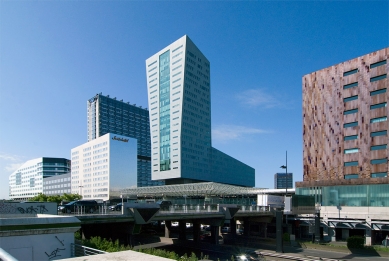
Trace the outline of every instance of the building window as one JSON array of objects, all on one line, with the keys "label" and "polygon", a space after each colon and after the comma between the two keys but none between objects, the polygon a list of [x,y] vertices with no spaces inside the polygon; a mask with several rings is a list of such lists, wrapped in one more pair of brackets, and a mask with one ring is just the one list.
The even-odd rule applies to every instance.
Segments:
[{"label": "building window", "polygon": [[343,99],[344,102],[349,102],[355,100],[359,99],[358,98],[358,95],[354,95],[356,96],[351,96]]},{"label": "building window", "polygon": [[358,166],[358,161],[352,161],[348,162],[344,162],[344,167],[354,166]]},{"label": "building window", "polygon": [[381,80],[386,78],[387,75],[385,74],[382,75],[370,78],[370,82],[373,82]]},{"label": "building window", "polygon": [[387,131],[386,130],[384,131],[371,132],[370,135],[371,137],[382,136],[386,136],[387,135]]},{"label": "building window", "polygon": [[355,83],[351,83],[343,86],[343,89],[346,89],[358,86],[358,82],[353,82]]},{"label": "building window", "polygon": [[369,162],[372,162],[370,163],[374,165],[379,164],[383,164],[387,162],[387,158],[382,158],[384,159],[374,159]]},{"label": "building window", "polygon": [[355,153],[359,152],[359,149],[357,148],[352,148],[350,149],[346,149],[344,150],[344,154],[348,154]]},{"label": "building window", "polygon": [[359,177],[359,175],[357,174],[346,174],[348,175],[344,175],[344,179],[355,179]]},{"label": "building window", "polygon": [[370,68],[374,68],[379,66],[384,65],[386,64],[386,60],[382,60],[384,61],[377,62],[370,65]]},{"label": "building window", "polygon": [[358,107],[357,109],[353,109],[344,111],[344,115],[346,115],[356,113],[358,112]]},{"label": "building window", "polygon": [[387,149],[387,144],[385,144],[381,145],[371,146],[371,151],[376,150],[382,150]]},{"label": "building window", "polygon": [[343,73],[343,76],[346,76],[354,74],[358,72],[358,69],[354,69]]},{"label": "building window", "polygon": [[374,91],[370,92],[370,96],[379,95],[377,94],[385,93],[386,92],[386,88],[382,89],[381,89]]},{"label": "building window", "polygon": [[371,119],[370,122],[371,123],[375,123],[380,122],[387,121],[387,116],[383,116],[385,117],[380,117]]},{"label": "building window", "polygon": [[351,136],[346,136],[344,137],[344,141],[350,140],[354,140],[358,138],[358,135],[349,135]]},{"label": "building window", "polygon": [[387,103],[385,102],[383,103],[375,104],[370,106],[370,108],[371,110],[379,108],[386,107],[387,105]]},{"label": "building window", "polygon": [[349,122],[351,123],[346,123],[344,124],[344,128],[346,128],[358,126],[358,122]]},{"label": "building window", "polygon": [[387,177],[387,172],[379,172],[375,173],[371,173],[371,178],[376,178]]}]

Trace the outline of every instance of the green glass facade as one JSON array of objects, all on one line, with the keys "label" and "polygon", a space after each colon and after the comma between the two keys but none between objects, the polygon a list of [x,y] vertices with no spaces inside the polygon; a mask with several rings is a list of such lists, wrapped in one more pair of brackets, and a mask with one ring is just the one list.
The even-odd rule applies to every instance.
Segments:
[{"label": "green glass facade", "polygon": [[389,184],[371,184],[369,185],[351,185],[339,186],[317,187],[296,188],[296,195],[308,195],[315,196],[315,201],[321,203],[321,206],[333,206],[364,207],[389,207]]},{"label": "green glass facade", "polygon": [[160,55],[159,62],[159,72],[160,76],[159,80],[160,90],[159,96],[160,110],[160,171],[170,170],[170,114],[170,50]]}]

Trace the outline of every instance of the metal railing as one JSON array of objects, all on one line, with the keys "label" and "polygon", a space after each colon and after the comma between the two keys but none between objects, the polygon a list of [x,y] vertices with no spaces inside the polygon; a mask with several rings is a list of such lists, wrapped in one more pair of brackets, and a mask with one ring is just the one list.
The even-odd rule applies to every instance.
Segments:
[{"label": "metal railing", "polygon": [[[159,213],[163,214],[172,213],[216,213],[220,212],[220,204],[174,204],[170,206],[164,206],[160,208]],[[111,210],[106,206],[99,206],[99,208],[91,213],[83,206],[75,207],[71,213],[63,213],[60,211],[57,213],[60,215],[121,215],[122,211],[117,211]],[[238,205],[239,208],[239,212],[245,212],[243,213],[252,212],[258,212],[256,213],[265,212],[272,212],[272,208],[268,206],[246,205]]]},{"label": "metal railing", "polygon": [[109,253],[107,252],[92,248],[77,244],[73,244],[72,242],[71,247],[71,253],[72,257],[77,257],[94,255],[101,254],[105,254]]},{"label": "metal railing", "polygon": [[0,248],[0,261],[19,261],[7,252],[4,249]]}]

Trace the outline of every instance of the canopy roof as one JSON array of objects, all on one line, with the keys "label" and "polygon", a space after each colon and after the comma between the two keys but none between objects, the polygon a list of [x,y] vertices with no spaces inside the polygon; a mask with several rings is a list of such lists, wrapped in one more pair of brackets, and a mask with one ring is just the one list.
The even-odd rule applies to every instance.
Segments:
[{"label": "canopy roof", "polygon": [[205,183],[196,183],[186,184],[172,185],[158,186],[146,187],[132,188],[121,190],[122,195],[152,196],[209,196],[213,195],[217,196],[228,195],[253,195],[262,193],[268,190],[261,188],[243,187],[230,185],[218,183],[210,182]]}]

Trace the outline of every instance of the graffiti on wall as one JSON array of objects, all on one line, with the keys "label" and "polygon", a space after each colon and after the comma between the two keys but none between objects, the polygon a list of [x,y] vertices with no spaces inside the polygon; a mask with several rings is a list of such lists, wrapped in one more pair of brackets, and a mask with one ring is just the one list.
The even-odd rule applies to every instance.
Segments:
[{"label": "graffiti on wall", "polygon": [[0,214],[57,214],[57,204],[55,203],[50,202],[44,203],[16,203],[4,202],[0,202]]},{"label": "graffiti on wall", "polygon": [[[63,251],[67,249],[65,248],[60,248],[58,247],[55,249],[49,254],[46,252],[44,252],[47,256],[49,259],[50,261],[53,258],[61,256],[60,253],[60,251]],[[60,240],[56,235],[55,237],[62,246],[63,247],[65,246],[64,241],[65,240]]]}]

